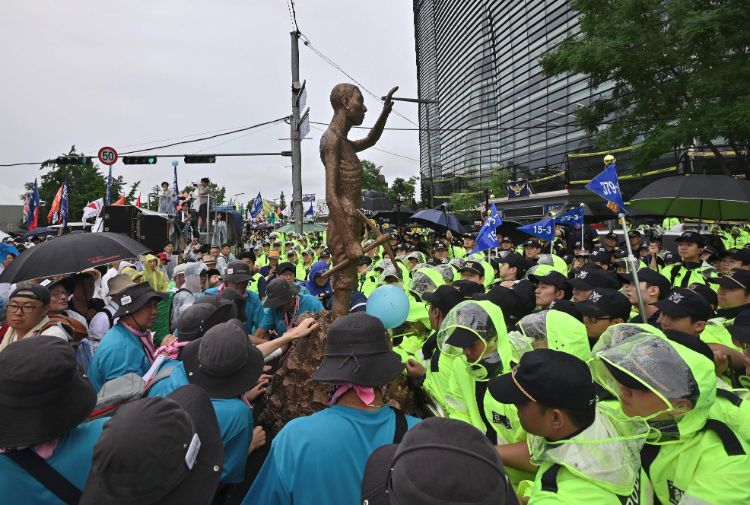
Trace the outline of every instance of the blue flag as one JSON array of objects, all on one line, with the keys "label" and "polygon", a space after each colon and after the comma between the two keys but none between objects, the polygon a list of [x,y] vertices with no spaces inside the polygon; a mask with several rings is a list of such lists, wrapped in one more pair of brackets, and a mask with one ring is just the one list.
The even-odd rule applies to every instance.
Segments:
[{"label": "blue flag", "polygon": [[555,224],[570,226],[579,226],[583,224],[584,220],[584,210],[582,206],[577,206],[567,211],[554,219]]},{"label": "blue flag", "polygon": [[263,209],[263,202],[262,197],[260,191],[257,196],[254,200],[251,207],[250,212],[251,217],[254,221]]},{"label": "blue flag", "polygon": [[490,216],[488,216],[478,233],[476,239],[476,247],[470,251],[469,254],[500,246],[496,233],[496,228],[502,224],[502,221],[495,205],[492,203]]},{"label": "blue flag", "polygon": [[68,206],[69,202],[68,197],[68,188],[67,179],[65,179],[63,186],[63,191],[61,199],[60,210],[62,226],[63,228],[67,227],[68,221]]},{"label": "blue flag", "polygon": [[615,212],[627,212],[620,189],[615,165],[609,165],[589,183],[585,187],[610,203],[606,206]]},{"label": "blue flag", "polygon": [[35,179],[34,185],[29,199],[28,208],[26,215],[25,225],[27,230],[32,230],[36,228],[38,224],[38,217],[40,202],[37,180]]},{"label": "blue flag", "polygon": [[111,204],[111,200],[112,176],[112,169],[110,164],[109,166],[109,170],[108,174],[106,190],[105,199],[105,205],[108,206]]},{"label": "blue flag", "polygon": [[173,167],[174,169],[173,192],[172,190],[173,198],[173,207],[176,213],[177,208],[179,204],[179,190],[177,174],[177,166],[176,163]]},{"label": "blue flag", "polygon": [[548,218],[543,220],[523,226],[519,227],[518,230],[533,236],[535,236],[547,241],[552,241],[555,236],[555,223],[553,218]]},{"label": "blue flag", "polygon": [[310,205],[310,206],[307,210],[304,215],[306,217],[313,217],[314,215],[314,211],[312,201]]}]

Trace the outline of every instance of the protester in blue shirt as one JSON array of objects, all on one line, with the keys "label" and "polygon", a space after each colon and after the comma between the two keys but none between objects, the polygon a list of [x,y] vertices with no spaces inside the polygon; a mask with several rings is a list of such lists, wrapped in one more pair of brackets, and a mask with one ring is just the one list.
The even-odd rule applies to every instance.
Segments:
[{"label": "protester in blue shirt", "polygon": [[113,317],[119,320],[117,324],[105,334],[94,356],[88,372],[89,379],[97,392],[105,382],[132,372],[142,376],[147,372],[153,362],[155,348],[150,331],[156,320],[158,302],[167,298],[167,294],[154,291],[146,282],[127,287],[121,294],[120,307]]},{"label": "protester in blue shirt", "polygon": [[312,379],[331,384],[330,407],[313,415],[292,420],[276,436],[264,464],[244,500],[243,505],[263,504],[268,505],[293,504],[297,505],[348,504],[359,502],[360,486],[366,462],[373,451],[383,445],[399,442],[407,429],[417,423],[418,419],[410,417],[385,406],[381,390],[402,372],[404,367],[398,355],[391,350],[386,331],[381,321],[364,313],[354,313],[336,319],[330,326],[327,334],[324,359]]},{"label": "protester in blue shirt", "polygon": [[79,498],[84,487],[91,467],[94,446],[108,417],[81,424],[96,405],[96,394],[92,386],[78,371],[74,350],[68,343],[55,336],[42,335],[31,339],[26,339],[10,344],[0,355],[0,448],[0,499],[1,503],[25,505],[56,505],[66,503],[50,490],[49,482],[43,482],[31,474],[26,465],[35,464],[51,469],[60,476],[73,497]]},{"label": "protester in blue shirt", "polygon": [[271,331],[275,331],[277,336],[282,336],[289,326],[293,326],[298,316],[307,312],[318,313],[323,310],[323,306],[316,297],[299,293],[299,286],[289,284],[284,278],[277,278],[268,283],[266,290],[267,296],[263,303],[265,311],[264,317],[252,340],[257,344],[269,340]]},{"label": "protester in blue shirt", "polygon": [[232,261],[227,267],[222,286],[207,289],[203,294],[210,295],[221,295],[226,288],[230,288],[240,294],[244,301],[242,307],[238,307],[247,332],[251,334],[257,330],[258,325],[262,322],[264,315],[263,308],[258,294],[247,290],[249,281],[253,278],[253,273],[248,264],[242,261]]}]

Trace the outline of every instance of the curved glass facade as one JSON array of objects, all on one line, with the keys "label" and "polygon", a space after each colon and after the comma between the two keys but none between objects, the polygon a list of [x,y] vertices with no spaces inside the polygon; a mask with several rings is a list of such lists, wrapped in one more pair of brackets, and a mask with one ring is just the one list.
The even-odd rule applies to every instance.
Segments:
[{"label": "curved glass facade", "polygon": [[582,76],[571,75],[545,78],[538,61],[539,56],[577,30],[577,19],[564,0],[414,0],[415,36],[420,98],[440,102],[420,105],[420,168],[424,199],[432,193],[435,203],[443,201],[453,193],[464,189],[472,182],[484,183],[501,169],[509,169],[515,178],[527,178],[559,174],[566,154],[591,147],[591,139],[573,123],[575,111],[605,89],[590,89]]}]

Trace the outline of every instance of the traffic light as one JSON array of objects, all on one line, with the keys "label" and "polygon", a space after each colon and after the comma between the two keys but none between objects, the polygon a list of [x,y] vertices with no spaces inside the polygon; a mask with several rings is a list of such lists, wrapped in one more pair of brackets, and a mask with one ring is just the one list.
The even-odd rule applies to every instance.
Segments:
[{"label": "traffic light", "polygon": [[64,165],[80,165],[84,166],[89,164],[91,161],[91,156],[85,156],[67,155],[65,156],[61,156],[55,159],[55,164],[59,166]]},{"label": "traffic light", "polygon": [[129,165],[156,164],[157,160],[157,156],[125,156],[121,158],[121,159],[124,164]]},{"label": "traffic light", "polygon": [[184,157],[184,164],[211,163],[215,163],[216,159],[216,155],[189,155]]}]

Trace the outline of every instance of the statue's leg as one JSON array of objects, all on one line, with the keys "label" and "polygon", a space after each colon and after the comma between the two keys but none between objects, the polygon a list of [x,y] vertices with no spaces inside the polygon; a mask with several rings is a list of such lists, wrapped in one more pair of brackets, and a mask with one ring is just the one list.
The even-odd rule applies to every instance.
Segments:
[{"label": "statue's leg", "polygon": [[332,308],[334,317],[345,315],[349,313],[352,294],[356,286],[356,265],[353,265],[334,275],[333,283],[334,297]]}]

